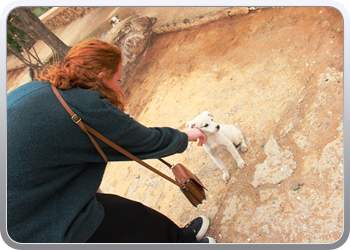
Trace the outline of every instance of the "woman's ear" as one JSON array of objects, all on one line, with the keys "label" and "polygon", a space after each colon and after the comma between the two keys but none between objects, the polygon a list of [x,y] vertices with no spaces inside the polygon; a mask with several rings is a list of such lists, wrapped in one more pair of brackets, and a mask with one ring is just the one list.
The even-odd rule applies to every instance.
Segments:
[{"label": "woman's ear", "polygon": [[98,75],[98,76],[100,79],[104,79],[106,74],[105,73],[101,71]]}]

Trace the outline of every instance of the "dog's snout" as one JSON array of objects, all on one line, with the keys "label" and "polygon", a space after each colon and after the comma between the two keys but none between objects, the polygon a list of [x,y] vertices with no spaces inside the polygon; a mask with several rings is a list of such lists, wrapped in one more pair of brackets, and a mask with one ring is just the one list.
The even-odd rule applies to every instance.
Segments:
[{"label": "dog's snout", "polygon": [[215,127],[219,130],[220,129],[220,125],[218,125]]}]

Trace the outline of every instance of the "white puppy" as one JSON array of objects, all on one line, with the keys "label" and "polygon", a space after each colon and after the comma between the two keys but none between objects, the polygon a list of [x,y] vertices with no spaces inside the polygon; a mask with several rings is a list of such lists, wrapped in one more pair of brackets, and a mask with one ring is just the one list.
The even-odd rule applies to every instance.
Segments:
[{"label": "white puppy", "polygon": [[239,129],[232,125],[220,125],[214,122],[211,115],[209,111],[205,111],[199,115],[193,120],[186,123],[186,128],[188,129],[196,127],[198,128],[206,135],[207,139],[204,144],[204,148],[206,152],[210,155],[212,159],[218,166],[222,170],[225,183],[227,183],[229,177],[229,173],[225,164],[220,157],[219,154],[224,148],[229,151],[237,163],[239,168],[244,168],[245,163],[237,151],[236,146],[241,148],[239,149],[244,152],[247,151],[247,146],[243,137],[242,133]]}]

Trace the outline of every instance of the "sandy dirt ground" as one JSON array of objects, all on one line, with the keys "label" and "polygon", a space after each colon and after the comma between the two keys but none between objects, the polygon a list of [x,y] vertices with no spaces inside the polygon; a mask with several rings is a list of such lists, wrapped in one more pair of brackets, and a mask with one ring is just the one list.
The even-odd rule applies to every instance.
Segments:
[{"label": "sandy dirt ground", "polygon": [[[212,13],[210,22],[171,32],[158,32],[153,35],[149,45],[130,78],[122,87],[127,99],[126,111],[138,121],[149,127],[166,126],[185,131],[185,124],[207,109],[214,115],[214,120],[221,124],[234,124],[243,132],[249,151],[240,153],[247,166],[241,170],[228,152],[221,155],[228,168],[231,177],[226,185],[222,178],[222,172],[212,161],[203,148],[191,143],[185,152],[165,159],[172,163],[182,163],[197,175],[207,188],[207,199],[196,208],[191,205],[176,186],[134,162],[112,162],[108,164],[101,187],[104,192],[116,194],[141,202],[161,212],[181,226],[202,213],[209,217],[211,222],[207,235],[214,237],[220,243],[335,243],[343,234],[343,16],[335,8],[319,7],[263,8],[232,16],[222,14],[225,8],[208,11],[203,8],[189,9],[149,7],[136,9],[124,8],[109,9],[108,13],[126,17],[135,13],[158,18],[154,30],[203,19]],[[156,159],[146,161],[162,172],[171,176],[171,170]],[[10,75],[8,79],[8,91],[26,81]],[[74,22],[84,22],[101,11],[97,10]],[[109,20],[100,17],[104,28]]]}]

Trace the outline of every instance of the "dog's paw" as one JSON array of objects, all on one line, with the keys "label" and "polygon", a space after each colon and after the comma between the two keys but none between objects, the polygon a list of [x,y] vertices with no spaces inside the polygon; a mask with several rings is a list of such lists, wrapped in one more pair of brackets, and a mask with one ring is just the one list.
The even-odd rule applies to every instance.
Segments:
[{"label": "dog's paw", "polygon": [[227,185],[229,178],[229,174],[225,174],[224,172],[223,177],[223,179]]},{"label": "dog's paw", "polygon": [[246,152],[248,149],[249,148],[245,145],[241,145],[240,151],[241,150],[242,152]]},{"label": "dog's paw", "polygon": [[245,167],[245,163],[242,159],[241,161],[238,161],[237,164],[240,169],[243,169]]}]

